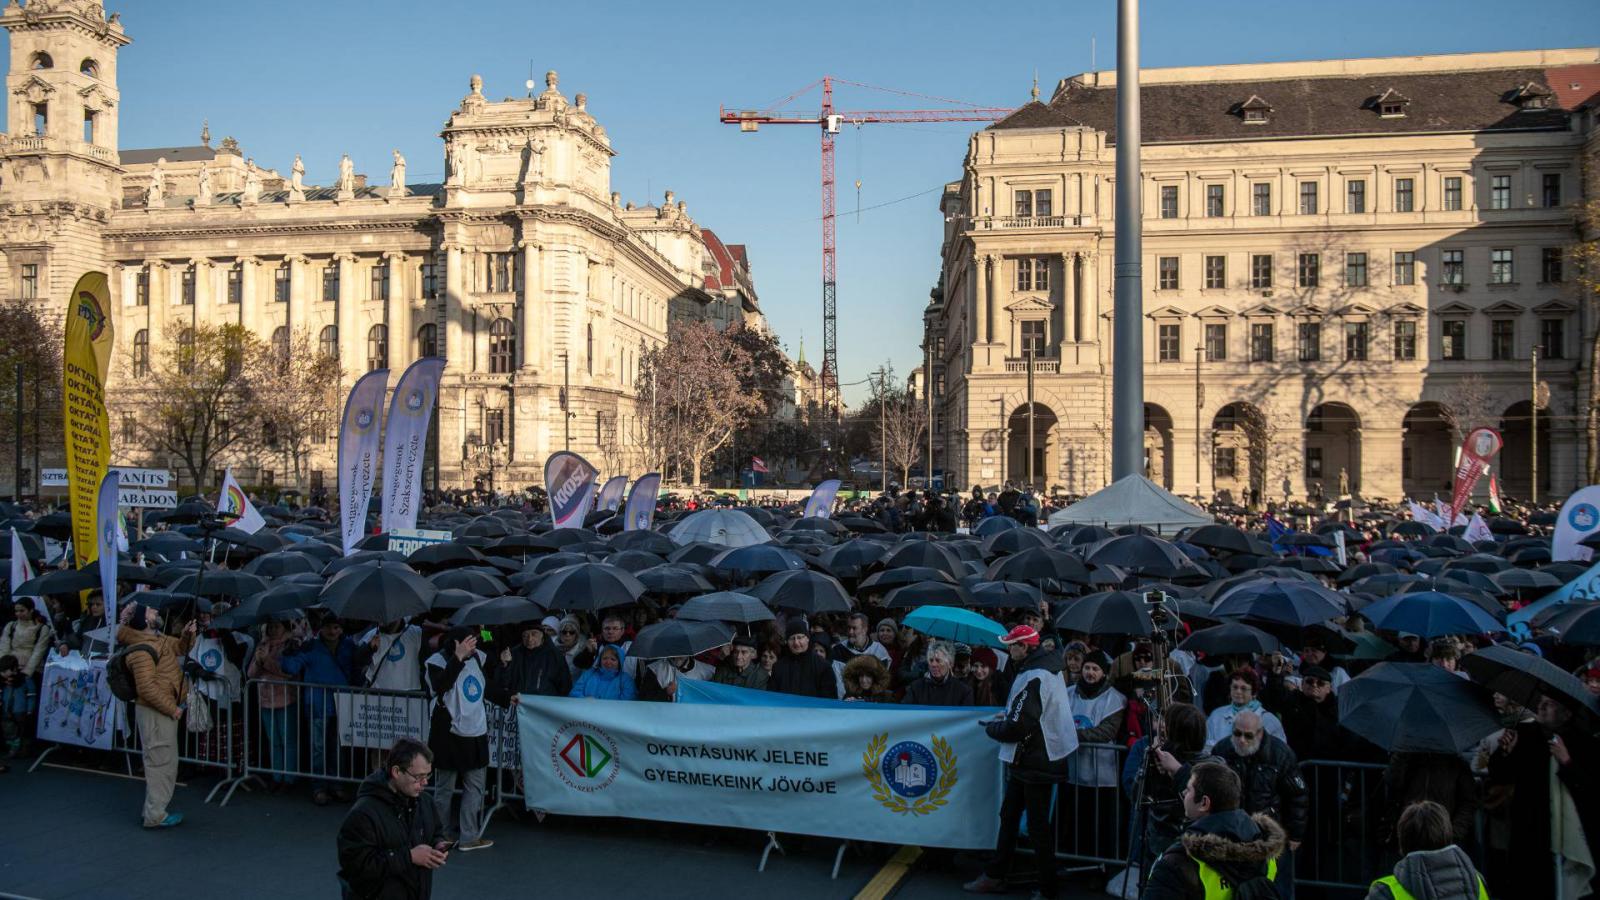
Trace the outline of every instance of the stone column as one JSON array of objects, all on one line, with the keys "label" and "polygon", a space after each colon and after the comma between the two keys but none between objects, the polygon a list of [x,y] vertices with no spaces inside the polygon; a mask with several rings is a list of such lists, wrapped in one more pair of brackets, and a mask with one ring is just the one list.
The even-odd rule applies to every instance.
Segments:
[{"label": "stone column", "polygon": [[1061,253],[1059,257],[1061,265],[1063,319],[1066,324],[1061,340],[1076,343],[1083,341],[1083,323],[1081,295],[1076,280],[1076,253]]},{"label": "stone column", "polygon": [[463,339],[463,323],[465,300],[465,286],[463,278],[464,257],[460,245],[446,242],[443,246],[447,254],[444,305],[446,315],[445,344],[447,363],[446,372],[459,375],[467,371],[467,361]]},{"label": "stone column", "polygon": [[521,329],[518,337],[519,365],[524,370],[539,367],[544,357],[542,342],[545,338],[546,326],[546,312],[544,308],[543,271],[541,264],[541,247],[537,242],[524,238],[517,244],[523,252],[522,263]]},{"label": "stone column", "polygon": [[209,323],[212,319],[210,307],[211,293],[210,288],[211,266],[210,260],[205,258],[192,258],[188,263],[193,272],[195,317],[197,321],[205,321]]},{"label": "stone column", "polygon": [[339,273],[337,307],[338,342],[341,366],[348,375],[350,384],[367,371],[365,357],[362,351],[364,336],[359,334],[358,302],[355,281],[355,255],[340,252],[333,257]]},{"label": "stone column", "polygon": [[397,377],[415,356],[412,344],[412,313],[408,258],[404,252],[388,252],[383,255],[383,264],[388,266],[388,297],[386,303],[386,325],[388,329],[388,364]]},{"label": "stone column", "polygon": [[[283,321],[291,336],[291,347],[297,316],[302,325],[310,326],[309,316],[305,314],[311,307],[306,284],[310,261],[307,257],[299,255],[290,255],[285,257],[284,263],[289,266],[289,292],[287,301],[284,305]],[[310,337],[314,347],[319,336],[312,333]],[[265,329],[258,329],[258,334],[266,330],[270,338],[270,332]]]},{"label": "stone column", "polygon": [[158,340],[165,341],[176,337],[176,332],[170,324],[172,303],[168,286],[168,265],[160,259],[149,259],[146,263],[148,286],[149,314],[152,322],[151,339],[153,346]]},{"label": "stone column", "polygon": [[1000,257],[992,255],[986,257],[989,267],[987,276],[988,282],[988,301],[986,309],[986,338],[989,343],[1002,343],[999,334],[999,316],[998,311],[1001,299],[1000,277],[1003,267]]},{"label": "stone column", "polygon": [[1086,317],[1088,321],[1095,321],[1100,314],[1102,299],[1099,290],[1099,257],[1097,253],[1085,252],[1078,254],[1080,262],[1082,293],[1085,303]]},{"label": "stone column", "polygon": [[246,256],[237,259],[241,270],[241,282],[239,312],[239,324],[246,329],[259,332],[258,322],[257,271],[259,267],[259,261],[256,257]]}]

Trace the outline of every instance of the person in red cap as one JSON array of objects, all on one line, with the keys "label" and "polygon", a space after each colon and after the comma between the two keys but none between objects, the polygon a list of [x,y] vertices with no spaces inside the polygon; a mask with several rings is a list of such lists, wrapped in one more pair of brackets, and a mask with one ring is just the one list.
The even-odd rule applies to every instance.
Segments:
[{"label": "person in red cap", "polygon": [[1022,661],[1040,646],[1040,636],[1036,629],[1027,625],[1018,625],[1000,640],[1006,646],[1008,655],[1004,669],[996,671],[997,687],[996,696],[1004,699],[1008,699],[1019,672]]}]

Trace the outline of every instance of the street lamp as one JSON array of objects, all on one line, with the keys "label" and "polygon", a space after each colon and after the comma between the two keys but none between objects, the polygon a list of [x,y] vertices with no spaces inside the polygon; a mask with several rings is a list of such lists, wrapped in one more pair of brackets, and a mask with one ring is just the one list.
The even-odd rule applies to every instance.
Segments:
[{"label": "street lamp", "polygon": [[1202,366],[1204,350],[1204,344],[1201,340],[1195,347],[1196,368],[1195,373],[1195,424],[1194,445],[1195,467],[1195,496],[1197,502],[1203,502],[1201,483],[1201,443],[1202,423],[1201,419],[1204,396],[1202,377]]}]

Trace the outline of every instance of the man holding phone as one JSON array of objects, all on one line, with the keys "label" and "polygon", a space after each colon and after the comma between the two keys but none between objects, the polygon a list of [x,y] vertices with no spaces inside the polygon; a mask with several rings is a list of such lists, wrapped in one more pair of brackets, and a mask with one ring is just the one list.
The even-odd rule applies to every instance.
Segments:
[{"label": "man holding phone", "polygon": [[357,800],[339,829],[337,840],[340,882],[346,898],[412,898],[424,900],[430,896],[433,871],[445,865],[451,844],[444,839],[432,802],[419,801],[433,774],[433,755],[429,748],[416,740],[400,739],[388,752],[383,770],[372,773],[361,785]]}]

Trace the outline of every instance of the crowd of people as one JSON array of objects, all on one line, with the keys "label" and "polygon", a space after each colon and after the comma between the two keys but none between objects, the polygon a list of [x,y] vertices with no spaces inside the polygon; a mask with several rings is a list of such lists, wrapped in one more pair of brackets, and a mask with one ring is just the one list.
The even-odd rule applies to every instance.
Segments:
[{"label": "crowd of people", "polygon": [[[1209,879],[1220,878],[1244,898],[1263,877],[1287,897],[1299,870],[1327,882],[1335,871],[1375,878],[1403,854],[1387,896],[1402,896],[1421,879],[1483,874],[1495,895],[1554,896],[1554,868],[1525,861],[1552,858],[1549,818],[1570,797],[1581,825],[1600,805],[1594,725],[1560,698],[1493,697],[1502,728],[1465,753],[1393,751],[1343,724],[1338,693],[1380,660],[1427,664],[1465,677],[1463,658],[1508,636],[1490,631],[1422,635],[1375,628],[1354,607],[1308,627],[1271,627],[1277,647],[1219,654],[1182,648],[1184,638],[1225,620],[1207,611],[1229,588],[1298,555],[1278,546],[1253,566],[1227,567],[1249,554],[1177,542],[1192,569],[1160,576],[1093,561],[1092,549],[1118,535],[1095,526],[1043,529],[1053,502],[1010,486],[969,495],[899,492],[838,503],[836,529],[797,529],[794,507],[746,508],[782,545],[822,571],[828,549],[853,541],[886,553],[910,539],[928,539],[964,566],[946,580],[979,580],[1003,558],[1037,546],[1085,560],[1088,577],[1021,578],[1036,599],[984,606],[1006,633],[997,646],[963,644],[917,631],[867,576],[885,570],[875,560],[831,570],[852,600],[850,609],[819,612],[776,606],[772,620],[743,625],[731,643],[694,656],[642,659],[630,652],[640,629],[671,618],[696,590],[649,590],[635,601],[597,610],[531,613],[525,621],[485,627],[453,624],[453,604],[384,622],[342,619],[307,602],[242,619],[253,598],[222,593],[141,603],[142,588],[200,568],[194,553],[140,552],[143,539],[184,527],[171,520],[133,544],[152,579],[124,582],[115,638],[137,691],[134,717],[147,781],[144,825],[169,829],[183,820],[170,806],[185,718],[197,712],[250,733],[251,764],[270,772],[270,792],[304,791],[314,803],[356,802],[339,842],[343,876],[355,884],[385,868],[372,843],[402,841],[412,867],[435,869],[452,850],[483,850],[490,706],[513,707],[520,695],[671,702],[685,679],[847,702],[998,708],[989,730],[1007,767],[997,853],[969,891],[1005,891],[1023,825],[1035,852],[1039,896],[1056,896],[1056,851],[1095,860],[1131,858],[1130,877],[1152,898],[1211,896]],[[105,651],[105,607],[96,591],[80,609],[75,592],[15,599],[0,637],[4,721],[13,757],[33,755],[40,671],[52,653]],[[433,577],[474,568],[527,594],[555,554],[576,554],[578,565],[626,560],[630,571],[668,565],[720,587],[755,591],[766,573],[720,571],[705,552],[617,550],[600,524],[581,539],[496,552],[494,539],[461,538],[487,565],[418,566]],[[1372,576],[1429,572],[1428,537],[1417,533],[1394,555],[1396,511],[1329,509],[1301,522],[1345,531],[1349,560],[1293,567],[1310,580],[1358,597],[1364,584],[1344,574],[1368,565]],[[414,694],[429,699],[425,744],[403,743],[386,754],[340,745],[335,725],[336,687]],[[1073,628],[1064,614],[1086,594],[1119,589],[1154,592],[1166,613],[1149,632]],[[1600,696],[1600,667],[1587,648],[1536,625],[1532,637],[1510,645],[1564,667]],[[496,514],[512,535],[539,531],[537,505],[527,500],[507,510],[430,510],[459,529]],[[269,549],[226,543],[217,570],[266,571],[257,560],[308,551],[304,540]],[[327,521],[287,510],[275,519],[309,534]],[[1218,520],[1259,529],[1261,517],[1219,505]],[[1542,538],[1538,509],[1515,517],[1522,535]],[[1508,589],[1493,596],[1508,609],[1535,595]],[[1034,533],[1026,542],[995,537],[1022,528]],[[388,834],[393,810],[405,810],[403,826]],[[1600,820],[1581,831],[1600,838]]]}]

